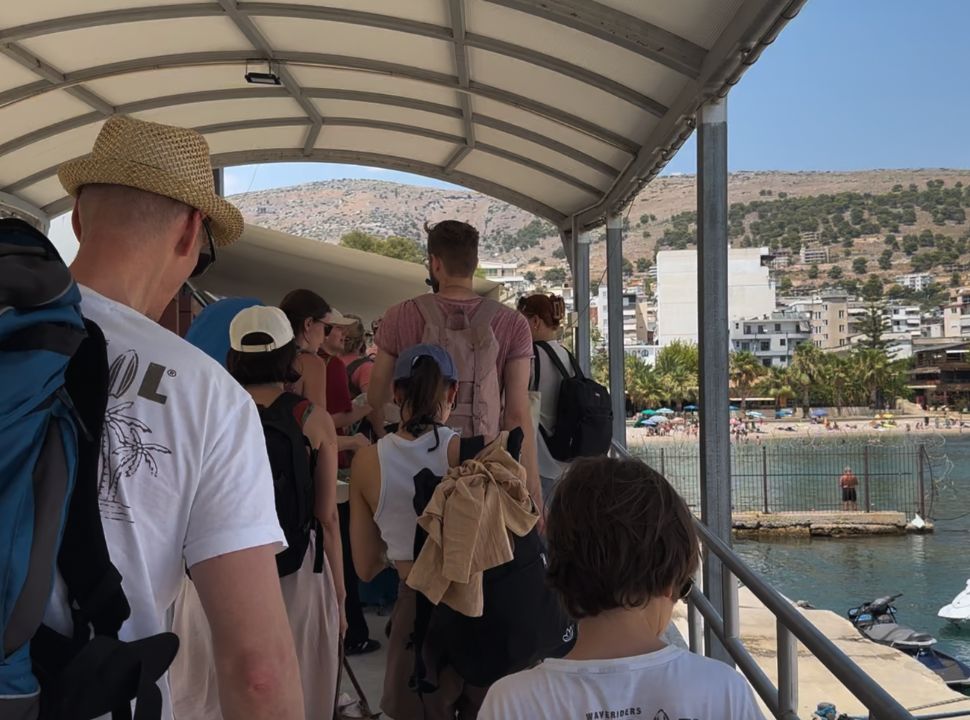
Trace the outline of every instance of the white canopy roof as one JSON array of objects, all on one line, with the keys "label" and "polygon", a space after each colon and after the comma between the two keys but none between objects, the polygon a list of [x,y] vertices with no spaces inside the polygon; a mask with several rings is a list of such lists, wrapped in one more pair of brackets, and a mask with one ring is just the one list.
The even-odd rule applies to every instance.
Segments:
[{"label": "white canopy roof", "polygon": [[[270,304],[278,304],[290,290],[303,287],[318,293],[341,312],[357,314],[368,321],[380,316],[391,306],[429,290],[424,282],[428,272],[423,265],[287,234],[247,224],[241,239],[229,247],[217,250],[217,261],[203,277],[193,281],[193,286],[220,296],[254,296]],[[476,277],[474,288],[479,294],[497,298],[502,286]]]},{"label": "white canopy roof", "polygon": [[[0,5],[0,202],[52,216],[70,207],[55,175],[58,164],[88,152],[104,118],[114,112],[196,128],[206,135],[217,166],[280,161],[326,161],[387,167],[451,181],[523,207],[567,229],[574,214],[582,227],[598,223],[609,209],[619,208],[663,166],[693,128],[693,114],[704,101],[726,92],[805,0],[310,0],[247,2],[227,0],[32,0]],[[277,73],[282,86],[251,85],[243,78],[247,70]]]}]

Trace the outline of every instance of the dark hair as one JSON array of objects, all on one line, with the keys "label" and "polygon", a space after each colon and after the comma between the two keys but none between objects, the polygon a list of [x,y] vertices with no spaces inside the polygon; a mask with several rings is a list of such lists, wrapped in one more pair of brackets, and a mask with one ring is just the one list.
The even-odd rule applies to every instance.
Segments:
[{"label": "dark hair", "polygon": [[652,598],[673,590],[677,598],[698,567],[698,543],[691,514],[685,502],[661,475],[641,461],[599,457],[575,460],[556,489],[548,508],[547,531],[549,558],[548,580],[559,594],[568,613],[575,619],[595,616],[612,609],[642,607]]},{"label": "dark hair", "polygon": [[[275,350],[264,352],[240,352],[230,348],[227,357],[227,370],[243,386],[271,383],[292,383],[299,380],[300,376],[293,366],[297,353],[296,341],[292,340],[285,345]],[[255,332],[246,335],[242,340],[243,345],[262,345],[273,342],[272,337],[265,333]]]},{"label": "dark hair", "polygon": [[454,220],[447,220],[431,225],[425,222],[424,227],[427,236],[428,253],[441,259],[448,274],[457,277],[472,277],[478,265],[478,255],[479,233],[474,227],[467,223]]},{"label": "dark hair", "polygon": [[562,297],[552,294],[547,295],[541,294],[535,294],[530,296],[523,296],[518,300],[517,311],[528,317],[539,317],[543,323],[552,328],[558,328],[565,314],[565,303]]},{"label": "dark hair", "polygon": [[322,320],[333,308],[320,296],[312,291],[305,289],[294,289],[284,297],[279,306],[290,321],[294,333],[298,338],[303,332],[306,319]]},{"label": "dark hair", "polygon": [[[441,424],[437,419],[448,383],[442,374],[437,362],[429,356],[421,356],[415,360],[409,377],[396,380],[394,384],[395,394],[400,393],[399,401],[402,415],[402,428],[414,436],[419,436],[430,428],[435,430],[436,442],[432,450],[436,450],[441,442],[436,430]],[[409,416],[407,420],[403,419],[405,412]]]}]

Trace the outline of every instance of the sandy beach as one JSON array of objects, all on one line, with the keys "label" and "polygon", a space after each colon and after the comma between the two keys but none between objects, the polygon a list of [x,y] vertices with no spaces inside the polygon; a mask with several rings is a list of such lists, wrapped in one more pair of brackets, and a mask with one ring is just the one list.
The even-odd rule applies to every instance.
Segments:
[{"label": "sandy beach", "polygon": [[[933,436],[970,434],[970,416],[964,416],[962,421],[951,414],[947,419],[941,414],[935,415],[931,413],[927,415],[895,415],[891,420],[860,417],[828,417],[829,424],[798,418],[748,420],[743,424],[747,434],[738,435],[732,428],[732,441],[743,442],[759,442],[765,440],[808,438],[815,440],[865,436],[880,437],[907,436]],[[627,422],[627,440],[630,445],[643,445],[658,442],[697,440],[696,428],[690,424],[697,418],[695,414],[676,415],[672,422],[659,428],[633,427],[633,419]],[[924,420],[929,416],[929,426],[924,426]],[[679,418],[685,418],[682,422],[675,422]]]}]

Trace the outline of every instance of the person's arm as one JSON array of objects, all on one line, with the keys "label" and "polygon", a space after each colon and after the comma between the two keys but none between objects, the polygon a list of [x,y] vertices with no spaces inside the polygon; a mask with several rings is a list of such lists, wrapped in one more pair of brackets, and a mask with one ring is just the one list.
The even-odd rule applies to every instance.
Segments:
[{"label": "person's arm", "polygon": [[532,363],[530,358],[525,357],[507,361],[504,370],[504,382],[505,404],[501,427],[504,430],[511,430],[517,427],[522,429],[524,437],[519,462],[524,466],[527,475],[526,484],[535,503],[541,514],[543,506],[542,490],[539,476],[535,430],[532,419],[528,390]]},{"label": "person's arm", "polygon": [[363,405],[355,405],[351,411],[339,413],[332,413],[333,424],[338,428],[345,428],[351,426],[370,414],[372,409],[368,403]]},{"label": "person's arm", "polygon": [[325,410],[327,406],[327,398],[326,365],[322,359],[310,353],[301,353],[297,359],[297,370],[301,375],[303,397],[311,401],[314,406]]},{"label": "person's arm", "polygon": [[215,665],[222,715],[225,720],[304,719],[304,708],[299,669],[279,582],[275,558],[278,546],[264,545],[210,558],[191,566],[191,573],[211,630]]},{"label": "person's arm", "polygon": [[350,528],[351,548],[354,565],[358,577],[365,582],[372,580],[386,567],[385,558],[385,547],[374,519],[374,509],[365,494],[365,488],[371,488],[380,481],[380,470],[376,446],[356,453],[351,466],[350,499]]},{"label": "person's arm", "polygon": [[341,635],[345,634],[346,626],[344,604],[346,593],[344,582],[342,545],[336,499],[337,483],[338,452],[336,431],[329,415],[320,408],[314,408],[306,423],[305,431],[309,434],[318,451],[317,460],[314,472],[315,505],[314,512],[322,527],[324,552],[329,563],[340,610]]},{"label": "person's arm", "polygon": [[377,420],[371,419],[373,427],[379,438],[383,436],[385,422],[384,407],[392,398],[392,383],[393,369],[396,357],[383,349],[379,349],[371,374],[368,390],[368,402],[372,409],[372,415]]}]

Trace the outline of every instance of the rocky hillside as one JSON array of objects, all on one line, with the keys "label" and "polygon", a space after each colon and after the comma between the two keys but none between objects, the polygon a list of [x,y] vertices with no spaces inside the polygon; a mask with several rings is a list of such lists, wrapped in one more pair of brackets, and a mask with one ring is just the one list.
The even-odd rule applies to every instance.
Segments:
[{"label": "rocky hillside", "polygon": [[[954,271],[966,282],[970,264],[968,224],[964,210],[970,210],[970,170],[879,170],[859,172],[739,172],[729,178],[729,200],[732,204],[732,243],[736,245],[766,245],[796,254],[802,242],[829,248],[829,262],[813,267],[795,264],[778,270],[781,286],[804,290],[844,279],[861,283],[873,275],[888,284],[894,276],[915,270],[930,271],[943,283],[952,283]],[[487,258],[516,261],[539,278],[550,269],[564,266],[556,229],[524,211],[472,191],[438,189],[367,180],[337,180],[233,196],[249,222],[334,243],[354,229],[381,236],[400,235],[422,240],[421,223],[455,217],[472,223],[482,231]],[[694,176],[661,177],[647,186],[628,208],[625,251],[631,276],[638,276],[649,266],[658,247],[693,247],[696,194]],[[601,276],[606,261],[602,230],[595,231],[591,259],[594,281]],[[818,232],[806,241],[801,232]]]}]

